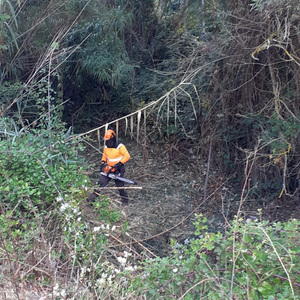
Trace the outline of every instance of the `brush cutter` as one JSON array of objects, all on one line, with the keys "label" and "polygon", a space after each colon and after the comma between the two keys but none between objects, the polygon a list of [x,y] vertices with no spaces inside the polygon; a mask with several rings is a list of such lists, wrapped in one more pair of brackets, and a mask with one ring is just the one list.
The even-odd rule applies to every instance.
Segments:
[{"label": "brush cutter", "polygon": [[110,172],[108,173],[104,172],[100,172],[101,175],[108,177],[115,180],[119,180],[130,184],[137,184],[136,182],[126,178],[120,176],[114,173]]}]

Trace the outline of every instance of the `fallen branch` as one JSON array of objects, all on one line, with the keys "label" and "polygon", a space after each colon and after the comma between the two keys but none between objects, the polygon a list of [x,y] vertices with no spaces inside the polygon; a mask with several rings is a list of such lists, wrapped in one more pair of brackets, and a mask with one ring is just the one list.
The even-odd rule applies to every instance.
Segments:
[{"label": "fallen branch", "polygon": [[[127,248],[128,248],[130,252],[132,252],[136,255],[140,257],[142,256],[133,249],[127,245],[123,245]],[[109,233],[109,236],[113,239],[117,241],[118,243],[122,244],[122,241],[121,241],[116,237],[113,235]]]},{"label": "fallen branch", "polygon": [[135,242],[136,243],[140,246],[145,250],[150,253],[153,257],[157,257],[156,255],[143,245],[137,240],[130,235],[130,234],[126,232],[125,234],[129,237],[133,239]]}]

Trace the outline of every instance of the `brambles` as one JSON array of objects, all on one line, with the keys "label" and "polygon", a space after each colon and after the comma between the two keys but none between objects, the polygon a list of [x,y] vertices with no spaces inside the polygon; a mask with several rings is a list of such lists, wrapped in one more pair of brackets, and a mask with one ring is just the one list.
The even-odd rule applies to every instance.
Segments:
[{"label": "brambles", "polygon": [[[6,285],[9,280],[13,283],[16,295],[22,295],[20,288],[26,283],[33,282],[37,285],[45,285],[47,293],[61,297],[74,292],[74,286],[84,283],[88,290],[97,286],[104,271],[109,272],[113,264],[106,264],[104,259],[98,259],[106,255],[106,248],[109,236],[116,228],[113,224],[119,220],[119,213],[110,209],[108,200],[103,196],[95,205],[95,211],[98,217],[98,226],[91,224],[83,214],[83,210],[86,205],[86,194],[90,185],[90,181],[84,173],[84,160],[78,153],[83,150],[79,141],[64,133],[53,131],[50,137],[48,129],[18,130],[16,125],[12,120],[2,118],[0,122],[1,126],[0,163],[0,190],[0,237],[2,257],[1,266],[7,266],[1,270],[8,280],[1,282]],[[67,281],[62,280],[63,274],[67,274]],[[77,283],[72,281],[80,273]],[[10,277],[13,272],[17,274]]]},{"label": "brambles", "polygon": [[[133,280],[130,288],[146,295],[148,299],[172,298],[177,299],[192,299],[204,297],[208,299],[242,299],[246,298],[253,299],[299,299],[300,288],[299,265],[299,258],[297,254],[300,248],[299,239],[299,231],[300,221],[292,220],[285,223],[278,222],[271,224],[265,221],[238,220],[232,223],[230,228],[224,234],[206,232],[205,219],[198,215],[196,225],[199,236],[191,241],[190,246],[179,245],[174,241],[174,254],[170,257],[158,258],[145,261],[140,268],[141,274]],[[236,271],[233,280],[233,291],[230,298],[230,286],[233,262],[235,256],[235,265]],[[233,239],[235,235],[235,243],[233,247]],[[233,248],[235,253],[233,257]]]}]

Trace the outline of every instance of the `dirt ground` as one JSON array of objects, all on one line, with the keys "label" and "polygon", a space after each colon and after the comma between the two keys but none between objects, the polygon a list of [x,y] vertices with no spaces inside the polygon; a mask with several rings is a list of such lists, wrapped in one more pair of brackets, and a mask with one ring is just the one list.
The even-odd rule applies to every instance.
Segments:
[{"label": "dirt ground", "polygon": [[[157,146],[147,150],[147,158],[145,158],[145,150],[134,141],[126,140],[125,144],[131,156],[130,160],[126,165],[126,172],[124,176],[137,182],[136,186],[125,185],[128,187],[139,187],[142,189],[132,189],[128,190],[129,198],[129,206],[124,208],[121,207],[118,191],[114,190],[102,193],[109,196],[114,204],[121,208],[128,223],[129,234],[138,240],[150,239],[144,242],[145,246],[158,255],[165,255],[169,246],[171,238],[179,241],[183,241],[194,233],[194,213],[197,205],[198,199],[201,199],[202,192],[198,190],[201,185],[202,177],[202,173],[198,174],[192,170],[186,169],[186,164],[179,164],[179,159],[183,160],[183,155],[178,153],[178,158],[170,162],[167,151],[161,151]],[[89,161],[101,160],[100,154],[95,148],[89,155]],[[97,166],[92,175],[93,181],[97,182],[99,174]],[[113,187],[115,186],[112,180],[108,186]]]},{"label": "dirt ground", "polygon": [[[128,232],[133,240],[141,241],[143,246],[156,255],[162,256],[169,255],[171,238],[181,243],[186,243],[194,234],[195,228],[193,224],[195,220],[195,213],[208,216],[208,225],[211,230],[219,230],[225,225],[221,202],[227,190],[220,182],[212,181],[207,188],[207,201],[203,199],[204,184],[206,176],[206,164],[200,160],[195,167],[195,158],[192,149],[187,154],[172,148],[172,155],[169,150],[156,145],[147,148],[145,155],[145,149],[134,141],[126,140],[125,144],[132,158],[126,165],[126,172],[125,177],[134,180],[141,189],[129,189],[129,207],[122,208],[118,193],[115,189],[103,191],[103,195],[107,195],[115,206],[122,210],[122,219],[128,222]],[[97,149],[97,142],[94,148],[87,149],[89,162],[98,164],[92,171],[91,178],[96,184],[99,175],[98,166],[102,155]],[[115,187],[112,180],[107,187]]]},{"label": "dirt ground", "polygon": [[[195,149],[180,150],[175,147],[171,150],[160,145],[154,145],[146,148],[129,139],[123,142],[131,155],[131,159],[126,165],[126,177],[135,181],[140,189],[129,189],[129,207],[122,208],[118,193],[115,189],[102,191],[111,199],[111,204],[121,209],[122,222],[126,221],[128,225],[128,234],[135,245],[139,244],[138,251],[144,251],[161,256],[168,255],[171,250],[170,243],[171,239],[175,240],[180,243],[187,243],[194,235],[195,228],[193,224],[195,220],[195,215],[200,213],[207,217],[208,230],[215,231],[222,231],[229,224],[225,221],[233,218],[240,202],[240,196],[232,192],[227,178],[223,178],[212,166],[209,171],[207,185],[205,186],[207,167],[207,158],[197,157],[197,162],[195,166]],[[268,204],[260,204],[247,199],[243,205],[242,216],[246,218],[259,218],[258,209],[262,208],[262,218],[272,221],[285,220],[292,218],[300,218],[300,201],[284,201],[276,199]],[[97,150],[98,146],[95,141],[95,148],[88,148],[88,162],[99,164],[91,171],[91,178],[96,184],[99,174],[98,170],[101,157],[101,153]],[[107,187],[115,187],[112,180]],[[206,200],[204,200],[204,189],[206,189]]]}]

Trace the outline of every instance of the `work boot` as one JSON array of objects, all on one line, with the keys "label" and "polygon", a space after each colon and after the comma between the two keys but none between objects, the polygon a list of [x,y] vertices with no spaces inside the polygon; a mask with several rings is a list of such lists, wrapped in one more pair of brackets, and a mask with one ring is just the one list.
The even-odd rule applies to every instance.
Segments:
[{"label": "work boot", "polygon": [[128,201],[129,203],[128,198],[128,197],[122,197],[122,206],[128,206]]},{"label": "work boot", "polygon": [[91,204],[94,203],[95,199],[99,196],[94,192],[90,194],[89,194],[86,200],[88,202]]}]

